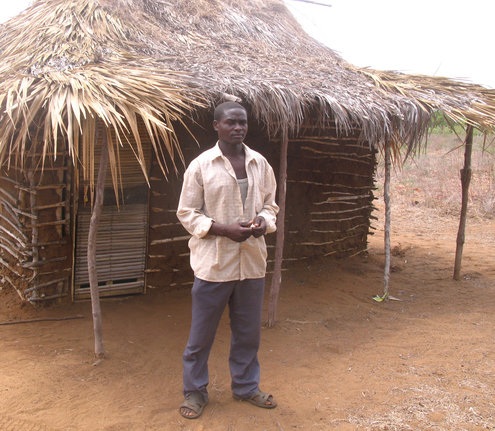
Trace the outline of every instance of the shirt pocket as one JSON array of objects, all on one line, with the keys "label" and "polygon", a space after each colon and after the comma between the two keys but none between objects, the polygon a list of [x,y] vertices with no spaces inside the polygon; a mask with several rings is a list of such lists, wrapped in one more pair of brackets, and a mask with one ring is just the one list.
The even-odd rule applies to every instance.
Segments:
[{"label": "shirt pocket", "polygon": [[238,193],[239,186],[234,178],[226,172],[221,172],[221,171],[215,174],[211,173],[209,175],[208,181],[205,181],[204,192],[204,212],[216,221],[222,223],[228,223],[229,207],[233,205],[235,193]]},{"label": "shirt pocket", "polygon": [[264,206],[264,202],[266,194],[266,189],[264,186],[260,185],[256,185],[255,187],[254,200],[254,206],[256,214],[257,214],[262,210]]}]

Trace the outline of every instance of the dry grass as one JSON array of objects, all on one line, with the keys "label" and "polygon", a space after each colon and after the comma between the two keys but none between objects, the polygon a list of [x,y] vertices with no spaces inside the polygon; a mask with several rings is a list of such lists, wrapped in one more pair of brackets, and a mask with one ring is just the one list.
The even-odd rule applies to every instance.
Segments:
[{"label": "dry grass", "polygon": [[[390,410],[385,414],[378,414],[371,416],[356,415],[349,418],[349,422],[363,429],[371,430],[398,431],[425,429],[446,430],[455,429],[459,430],[478,429],[488,430],[495,428],[495,422],[489,412],[494,408],[493,403],[486,401],[480,404],[473,401],[471,396],[467,395],[462,389],[462,383],[460,390],[455,393],[444,389],[439,385],[432,384],[409,388],[396,388],[391,391],[399,397],[406,397],[410,402],[403,404],[390,406]],[[481,382],[475,382],[475,384],[486,386]],[[488,393],[493,391],[487,387]],[[471,384],[472,380],[467,383]]]},{"label": "dry grass", "polygon": [[[453,217],[458,218],[461,205],[461,192],[460,171],[464,163],[464,148],[455,134],[430,136],[426,150],[408,159],[402,167],[397,167],[392,173],[391,188],[392,204],[402,208],[418,209],[432,215],[443,217]],[[468,211],[469,217],[481,218],[495,218],[495,149],[493,143],[483,150],[483,137],[475,136],[472,158],[472,175],[470,189]],[[377,174],[378,195],[383,192],[383,184],[384,172],[383,163],[379,163]]]}]

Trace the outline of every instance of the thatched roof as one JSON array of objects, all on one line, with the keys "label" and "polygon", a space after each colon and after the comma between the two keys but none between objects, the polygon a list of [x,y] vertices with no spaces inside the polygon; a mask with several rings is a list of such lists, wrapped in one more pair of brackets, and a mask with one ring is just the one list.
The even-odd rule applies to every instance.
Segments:
[{"label": "thatched roof", "polygon": [[[98,118],[113,129],[119,141],[128,129],[137,139],[136,156],[144,167],[136,119],[141,117],[152,138],[157,155],[164,151],[171,155],[179,148],[170,124],[196,103],[198,95],[183,82],[182,74],[162,68],[149,68],[121,47],[126,39],[124,26],[93,1],[39,1],[20,15],[5,24],[0,34],[0,162],[13,155],[17,162],[25,155],[27,141],[42,142],[43,151],[56,154],[60,135],[68,137],[69,150],[75,163],[81,162],[87,176],[93,169],[93,149],[95,122]],[[118,160],[118,146],[113,143],[110,160]],[[80,136],[83,140],[83,154],[78,154]],[[112,163],[112,172],[115,179],[116,164]]]},{"label": "thatched roof", "polygon": [[396,72],[367,69],[359,69],[360,72],[373,79],[377,87],[381,88],[385,91],[403,95],[413,99],[424,109],[430,112],[443,111],[444,115],[456,123],[467,123],[483,131],[493,131],[495,127],[495,90],[486,88],[479,85],[447,78],[422,75],[404,74]]},{"label": "thatched roof", "polygon": [[[27,139],[42,141],[47,152],[57,145],[57,135],[67,135],[73,159],[88,167],[91,156],[77,155],[77,145],[81,130],[99,118],[121,135],[126,126],[137,138],[136,117],[144,119],[150,133],[160,137],[170,154],[179,148],[171,128],[174,120],[202,103],[215,104],[227,93],[238,97],[250,106],[254,115],[272,134],[284,127],[297,130],[307,112],[316,112],[321,121],[333,121],[342,133],[356,126],[361,127],[363,138],[375,145],[389,135],[413,144],[424,131],[432,110],[445,108],[459,119],[482,119],[475,124],[480,127],[494,126],[487,118],[495,105],[493,94],[482,92],[479,87],[455,87],[453,91],[437,82],[412,88],[385,75],[356,69],[304,32],[280,0],[39,0],[24,12],[6,23],[0,30],[0,162],[15,154],[22,154]],[[86,133],[81,135],[88,147],[92,138]],[[42,136],[35,135],[35,130],[42,130]],[[153,144],[159,152],[160,141]],[[488,115],[467,115],[482,112]]]}]

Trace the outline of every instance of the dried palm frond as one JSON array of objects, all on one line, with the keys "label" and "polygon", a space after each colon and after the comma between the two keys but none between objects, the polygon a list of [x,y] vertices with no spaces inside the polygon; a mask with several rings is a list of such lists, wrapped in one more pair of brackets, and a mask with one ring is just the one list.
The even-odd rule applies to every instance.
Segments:
[{"label": "dried palm frond", "polygon": [[[94,120],[102,121],[113,130],[114,137],[111,169],[115,182],[118,175],[118,145],[130,145],[128,137],[133,136],[136,143],[133,149],[139,163],[144,166],[141,138],[137,126],[138,119],[143,121],[163,170],[167,172],[166,158],[182,155],[172,125],[203,104],[214,105],[226,94],[240,98],[271,135],[287,129],[294,134],[309,114],[324,126],[333,123],[341,135],[358,128],[362,131],[362,139],[377,147],[390,138],[394,149],[403,142],[411,149],[422,139],[432,112],[442,110],[454,121],[462,121],[484,130],[494,126],[495,91],[450,80],[358,69],[347,63],[334,52],[308,36],[290,14],[281,0],[194,0],[37,0],[29,9],[0,28],[0,162],[21,162],[35,129],[42,129],[45,155],[66,141],[74,163],[81,163],[85,178],[93,179],[93,151],[87,130],[95,127]],[[83,150],[79,155],[78,144],[82,144]]]},{"label": "dried palm frond", "polygon": [[422,109],[428,112],[442,111],[446,117],[456,123],[464,123],[475,127],[483,131],[490,131],[495,129],[495,90],[485,88],[475,84],[454,80],[447,78],[421,75],[403,74],[397,72],[366,69],[356,69],[373,80],[377,87],[386,91],[402,95],[416,101]]},{"label": "dried palm frond", "polygon": [[[202,106],[198,92],[185,83],[183,73],[124,61],[120,57],[126,54],[122,51],[103,59],[99,58],[98,50],[102,49],[102,43],[121,43],[125,38],[125,28],[92,0],[65,2],[39,2],[26,12],[18,25],[9,27],[9,31],[0,40],[1,51],[0,76],[4,78],[0,83],[0,164],[13,163],[21,165],[28,151],[40,151],[29,146],[33,130],[43,130],[41,153],[56,155],[59,145],[67,145],[67,150],[74,164],[81,163],[84,178],[94,189],[94,144],[96,121],[102,121],[106,127],[113,130],[115,139],[110,143],[110,167],[115,190],[119,181],[118,146],[131,145],[128,137],[133,135],[135,143],[133,150],[146,178],[144,154],[137,121],[143,121],[163,172],[168,173],[167,159],[174,165],[175,156],[183,158],[173,127],[173,122],[181,122],[183,117],[195,107]],[[29,24],[47,26],[45,33],[34,32]],[[66,29],[62,36],[53,25],[54,21]],[[38,37],[42,37],[42,49],[33,49]],[[84,150],[79,154],[79,142]]]}]

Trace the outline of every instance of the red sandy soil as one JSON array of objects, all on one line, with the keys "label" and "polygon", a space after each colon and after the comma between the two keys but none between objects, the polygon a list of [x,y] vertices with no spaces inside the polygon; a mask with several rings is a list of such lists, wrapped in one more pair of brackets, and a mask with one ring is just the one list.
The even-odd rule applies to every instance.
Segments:
[{"label": "red sandy soil", "polygon": [[232,399],[228,366],[229,332],[227,315],[221,323],[210,359],[210,403],[199,420],[185,420],[176,411],[181,401],[181,357],[189,329],[190,299],[188,291],[166,293],[151,289],[146,295],[102,301],[107,359],[94,365],[91,311],[89,301],[34,311],[28,306],[20,308],[17,299],[4,289],[0,294],[0,321],[32,318],[83,315],[83,319],[0,326],[0,430],[31,431],[136,431],[169,430],[219,431],[362,430],[495,430],[495,220],[469,220],[460,282],[452,279],[457,223],[455,218],[439,218],[413,207],[393,211],[391,295],[399,299],[377,304],[372,297],[383,292],[383,222],[379,219],[375,235],[370,238],[369,255],[343,260],[301,261],[284,272],[276,327],[262,330],[262,344],[259,355],[262,366],[262,389],[274,393],[280,407],[267,411]]}]

